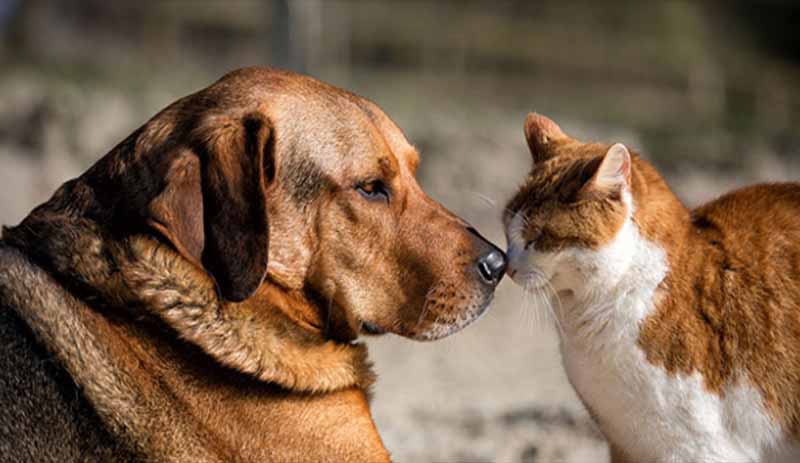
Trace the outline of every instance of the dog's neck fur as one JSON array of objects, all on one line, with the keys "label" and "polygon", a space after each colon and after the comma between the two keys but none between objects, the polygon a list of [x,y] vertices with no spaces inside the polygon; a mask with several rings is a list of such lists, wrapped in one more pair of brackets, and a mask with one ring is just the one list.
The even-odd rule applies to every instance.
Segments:
[{"label": "dog's neck fur", "polygon": [[[384,461],[388,459],[369,415],[367,401],[362,389],[349,388],[324,394],[293,394],[275,385],[229,369],[194,345],[174,339],[175,335],[158,323],[134,322],[129,315],[104,313],[76,298],[49,274],[15,249],[0,245],[0,306],[15,310],[31,328],[34,334],[68,372],[114,435],[150,461],[168,462],[289,461],[309,458],[314,460],[327,458]],[[153,287],[140,281],[134,285],[150,297]],[[180,302],[186,296],[178,291],[164,298]],[[140,273],[134,279],[150,279]],[[285,442],[294,442],[287,448]]]},{"label": "dog's neck fur", "polygon": [[[310,324],[298,329],[298,320],[287,315],[293,304],[303,304],[302,300],[291,297],[267,282],[249,299],[241,303],[221,303],[213,283],[207,275],[164,245],[158,244],[147,238],[137,237],[127,241],[127,258],[116,260],[122,280],[130,293],[131,302],[139,304],[162,319],[184,339],[200,347],[223,365],[294,391],[315,392],[326,392],[352,386],[368,387],[374,380],[366,363],[366,348],[360,344],[341,344],[324,338],[319,330]],[[119,288],[112,283],[112,291]]]},{"label": "dog's neck fur", "polygon": [[[102,316],[74,297],[41,268],[35,265],[17,250],[3,246],[0,250],[0,260],[3,270],[0,274],[0,306],[15,310],[32,330],[36,336],[71,374],[99,415],[115,435],[123,439],[135,450],[144,455],[165,455],[165,461],[177,461],[195,456],[206,462],[223,461],[209,452],[200,435],[196,433],[185,419],[172,413],[173,406],[164,395],[151,393],[155,386],[141,364],[127,361],[131,355],[120,343],[108,343],[107,338],[114,335],[110,325],[103,322]],[[164,433],[147,433],[148,429],[162,429]],[[177,418],[184,426],[174,426]],[[186,452],[194,446],[194,452]]]},{"label": "dog's neck fur", "polygon": [[223,365],[294,391],[309,392],[327,392],[355,386],[367,389],[374,380],[366,355],[366,348],[363,344],[341,343],[327,339],[310,318],[313,308],[305,308],[300,319],[288,314],[306,301],[267,282],[249,299],[240,303],[221,302],[211,277],[168,247],[142,234],[122,239],[112,239],[94,221],[57,214],[47,214],[45,220],[37,221],[35,212],[18,227],[5,231],[3,238],[6,242],[21,248],[36,261],[51,263],[49,270],[70,287],[74,287],[86,298],[111,311],[127,308],[136,316],[155,316],[177,332],[178,336],[196,345]]}]

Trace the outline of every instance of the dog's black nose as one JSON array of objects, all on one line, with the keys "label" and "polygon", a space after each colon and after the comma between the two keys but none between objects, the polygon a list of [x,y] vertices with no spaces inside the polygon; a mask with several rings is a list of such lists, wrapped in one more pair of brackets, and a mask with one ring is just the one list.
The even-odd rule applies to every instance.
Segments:
[{"label": "dog's black nose", "polygon": [[485,282],[492,285],[496,285],[502,277],[505,271],[507,264],[506,258],[502,251],[495,249],[493,249],[486,254],[480,257],[477,261],[478,271]]}]

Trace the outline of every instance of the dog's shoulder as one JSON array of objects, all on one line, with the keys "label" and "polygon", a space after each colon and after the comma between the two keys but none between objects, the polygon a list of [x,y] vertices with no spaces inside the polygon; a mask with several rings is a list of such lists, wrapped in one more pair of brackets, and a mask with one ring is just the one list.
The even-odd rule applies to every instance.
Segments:
[{"label": "dog's shoulder", "polygon": [[34,461],[38,462],[93,461],[136,461],[134,455],[121,446],[110,434],[72,379],[56,360],[36,340],[28,327],[10,307],[0,307],[0,462]]},{"label": "dog's shoulder", "polygon": [[[83,461],[136,461],[135,457],[111,435],[75,382],[59,361],[36,337],[30,327],[19,314],[21,310],[30,312],[43,309],[32,300],[25,303],[15,303],[11,293],[20,286],[37,281],[32,278],[28,281],[24,276],[36,273],[37,269],[18,252],[4,246],[0,243],[0,274],[9,273],[0,279],[5,283],[0,286],[0,463],[25,461],[48,462]],[[28,288],[34,293],[48,290],[45,286],[38,288]]]}]

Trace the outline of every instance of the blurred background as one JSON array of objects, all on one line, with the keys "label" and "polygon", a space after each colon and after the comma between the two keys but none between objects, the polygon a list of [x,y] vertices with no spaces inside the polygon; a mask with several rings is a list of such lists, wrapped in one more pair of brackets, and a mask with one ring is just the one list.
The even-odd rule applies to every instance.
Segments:
[{"label": "blurred background", "polygon": [[[546,113],[577,138],[627,143],[653,161],[688,205],[706,201],[731,188],[756,181],[796,180],[800,169],[800,33],[800,3],[771,1],[685,2],[329,0],[219,1],[68,1],[0,0],[0,224],[15,224],[65,180],[74,177],[168,103],[211,83],[230,69],[267,64],[304,72],[372,99],[394,118],[421,152],[420,182],[433,197],[467,219],[486,235],[505,246],[498,216],[530,166],[521,126],[527,111]],[[373,407],[381,434],[397,461],[603,462],[607,448],[576,399],[562,371],[555,333],[518,289],[505,280],[491,311],[479,322],[445,341],[423,344],[389,336],[369,341],[379,375]]]}]

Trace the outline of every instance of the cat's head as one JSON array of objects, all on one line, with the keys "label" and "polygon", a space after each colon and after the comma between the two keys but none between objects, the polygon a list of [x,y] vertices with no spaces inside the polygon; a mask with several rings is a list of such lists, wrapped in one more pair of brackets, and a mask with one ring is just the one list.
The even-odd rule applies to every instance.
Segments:
[{"label": "cat's head", "polygon": [[509,202],[503,217],[508,243],[508,273],[515,282],[531,290],[536,290],[548,285],[558,291],[579,289],[589,283],[589,279],[601,278],[605,282],[623,274],[627,264],[623,231],[630,222],[633,210],[630,181],[632,160],[628,149],[622,144],[605,144],[583,143],[569,137],[552,120],[537,114],[529,114],[525,123],[525,133],[533,160],[533,165],[530,173],[514,198]]}]

